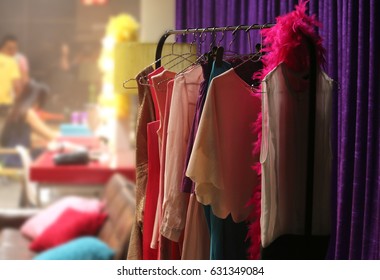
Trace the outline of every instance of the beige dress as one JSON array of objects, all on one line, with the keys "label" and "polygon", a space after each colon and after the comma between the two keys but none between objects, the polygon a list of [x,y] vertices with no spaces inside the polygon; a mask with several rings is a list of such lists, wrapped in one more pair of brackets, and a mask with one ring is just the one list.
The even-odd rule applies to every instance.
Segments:
[{"label": "beige dress", "polygon": [[261,101],[257,96],[253,96],[251,87],[237,75],[234,69],[230,69],[212,80],[208,92],[191,156],[187,170],[186,175],[196,183],[195,191],[198,201],[205,205],[210,205],[214,214],[219,218],[226,219],[230,213],[235,223],[245,221],[253,208],[247,204],[252,197],[254,189],[258,184],[258,177],[252,166],[259,161],[258,156],[252,156],[252,146],[259,136],[252,131],[252,125],[257,119],[260,111]]}]

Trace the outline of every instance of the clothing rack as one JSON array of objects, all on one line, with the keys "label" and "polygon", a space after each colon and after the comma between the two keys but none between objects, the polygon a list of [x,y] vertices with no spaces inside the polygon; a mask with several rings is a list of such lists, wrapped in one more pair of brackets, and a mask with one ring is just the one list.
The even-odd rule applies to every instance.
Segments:
[{"label": "clothing rack", "polygon": [[261,25],[259,24],[247,25],[230,26],[222,27],[217,27],[195,28],[191,28],[180,30],[169,30],[164,33],[161,37],[158,43],[156,50],[156,57],[155,55],[156,62],[156,69],[161,66],[161,59],[163,47],[167,38],[172,35],[182,34],[181,35],[200,33],[202,34],[205,33],[230,32],[232,31],[234,35],[237,31],[242,30],[248,32],[251,30],[263,29],[272,27],[276,24],[269,23]]}]

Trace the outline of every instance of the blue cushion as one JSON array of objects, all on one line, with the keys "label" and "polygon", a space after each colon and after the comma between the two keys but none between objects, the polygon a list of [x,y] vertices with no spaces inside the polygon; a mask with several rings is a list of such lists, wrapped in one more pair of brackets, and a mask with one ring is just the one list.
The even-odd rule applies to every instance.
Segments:
[{"label": "blue cushion", "polygon": [[103,242],[99,239],[94,237],[82,237],[73,240],[69,242],[54,248],[46,251],[38,255],[33,259],[38,260],[108,260],[113,258],[115,251],[108,247],[108,245]]},{"label": "blue cushion", "polygon": [[62,136],[71,136],[75,137],[84,136],[92,136],[92,131],[87,127],[89,126],[78,124],[64,124],[60,125],[60,131]]}]

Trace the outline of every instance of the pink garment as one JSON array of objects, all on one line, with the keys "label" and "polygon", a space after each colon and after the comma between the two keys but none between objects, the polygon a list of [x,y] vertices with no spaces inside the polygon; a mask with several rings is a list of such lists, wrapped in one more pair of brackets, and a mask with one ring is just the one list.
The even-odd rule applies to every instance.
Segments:
[{"label": "pink garment", "polygon": [[[173,80],[176,74],[177,73],[173,72],[167,70],[163,70],[162,72],[158,74],[151,77],[152,83],[157,97],[157,101],[160,117],[162,121],[165,114],[166,99],[167,91],[167,86],[169,82],[169,81]],[[161,129],[162,127],[162,122],[160,127]]]},{"label": "pink garment", "polygon": [[[160,124],[159,128],[157,132],[158,133],[159,145],[160,147],[162,146],[163,124],[163,118],[164,120],[166,102],[168,89],[167,86],[169,81],[174,79],[174,78],[176,74],[177,73],[165,70],[160,73],[161,74],[156,75],[151,78],[157,100],[157,102],[160,118]],[[160,157],[161,158],[162,157],[161,150],[160,148]]]},{"label": "pink garment", "polygon": [[159,108],[158,103],[157,95],[155,89],[155,88],[153,85],[152,77],[161,73],[165,70],[164,69],[163,67],[160,67],[155,70],[147,75],[148,79],[148,82],[150,86],[150,89],[154,105],[155,111],[156,120],[160,120]]},{"label": "pink garment", "polygon": [[187,214],[185,230],[181,260],[210,260],[210,233],[208,229],[205,213],[203,206],[197,201],[195,194],[192,194],[190,198]]},{"label": "pink garment", "polygon": [[252,132],[252,125],[256,120],[261,109],[261,101],[258,97],[253,95],[251,87],[238,76],[234,69],[230,70],[212,80],[207,96],[186,175],[196,183],[195,191],[198,201],[205,205],[211,205],[214,214],[218,217],[224,219],[231,213],[234,222],[241,222],[246,220],[251,212],[252,206],[247,205],[254,192],[254,187],[258,185],[260,179],[251,167],[259,161],[259,156],[252,156],[252,144],[257,140],[258,134]]},{"label": "pink garment", "polygon": [[[161,135],[162,133],[162,144],[160,147],[162,157],[160,159],[160,178],[159,189],[158,202],[156,206],[155,218],[151,241],[151,249],[158,249],[158,260],[177,260],[181,259],[181,255],[180,250],[182,247],[180,243],[174,242],[165,238],[166,237],[161,236],[159,231],[162,221],[162,209],[164,186],[164,178],[165,160],[166,150],[167,128],[170,110],[171,99],[172,95],[174,81],[172,80],[167,82],[166,98],[165,107],[161,115],[160,128],[162,128]],[[161,134],[158,132],[159,136]]]},{"label": "pink garment", "polygon": [[173,241],[179,241],[185,226],[189,195],[180,191],[189,135],[194,116],[197,99],[199,95],[200,84],[204,80],[202,66],[198,65],[188,71],[180,75],[175,78],[167,132],[167,147],[171,147],[166,150],[166,157],[163,210],[163,220],[160,231],[163,236]]},{"label": "pink garment", "polygon": [[157,248],[157,244],[160,238],[160,229],[162,221],[162,208],[164,193],[164,185],[165,163],[166,155],[167,133],[167,129],[169,118],[172,95],[174,82],[173,80],[168,82],[167,87],[166,101],[162,124],[162,136],[161,155],[160,162],[161,168],[160,173],[160,177],[159,194],[155,219],[154,230],[151,245],[152,248]]}]

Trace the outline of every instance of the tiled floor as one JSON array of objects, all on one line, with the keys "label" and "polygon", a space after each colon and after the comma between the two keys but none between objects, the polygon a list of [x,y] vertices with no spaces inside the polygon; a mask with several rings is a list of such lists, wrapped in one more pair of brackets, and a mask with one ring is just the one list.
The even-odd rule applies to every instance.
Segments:
[{"label": "tiled floor", "polygon": [[19,204],[20,195],[21,193],[21,189],[20,184],[14,181],[8,180],[9,179],[0,178],[0,208],[17,208]]}]

